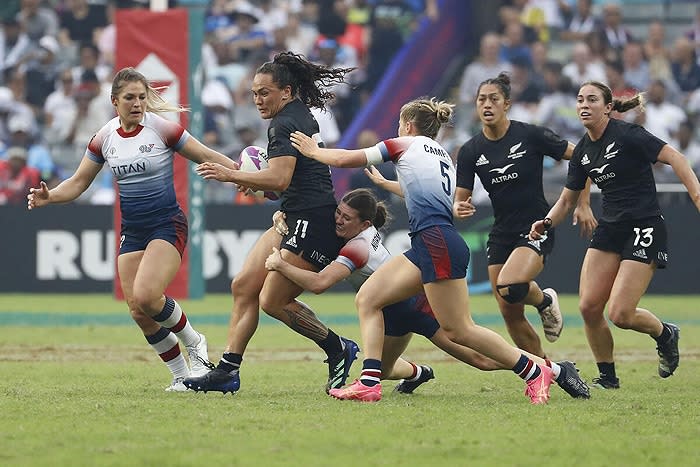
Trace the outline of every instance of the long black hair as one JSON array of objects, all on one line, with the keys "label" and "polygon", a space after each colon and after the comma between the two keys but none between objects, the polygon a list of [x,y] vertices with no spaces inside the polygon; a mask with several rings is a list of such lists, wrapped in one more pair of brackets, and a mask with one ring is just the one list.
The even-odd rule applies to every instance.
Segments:
[{"label": "long black hair", "polygon": [[327,89],[335,84],[346,83],[345,75],[356,68],[332,68],[312,63],[307,60],[301,55],[290,52],[282,52],[275,55],[272,61],[264,63],[257,69],[256,74],[270,74],[273,81],[278,87],[283,88],[287,86],[291,87],[292,96],[298,97],[307,106],[321,109],[325,109],[325,103],[335,98],[335,94]]}]

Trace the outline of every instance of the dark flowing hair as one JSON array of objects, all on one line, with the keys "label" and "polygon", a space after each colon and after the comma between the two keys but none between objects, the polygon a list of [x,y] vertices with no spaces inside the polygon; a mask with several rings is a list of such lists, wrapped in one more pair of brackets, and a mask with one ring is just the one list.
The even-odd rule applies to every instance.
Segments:
[{"label": "dark flowing hair", "polygon": [[275,55],[272,61],[264,63],[257,69],[256,74],[270,74],[273,81],[280,89],[290,85],[292,96],[297,97],[309,107],[325,109],[325,103],[335,98],[335,94],[326,89],[336,84],[345,83],[345,75],[356,68],[332,68],[312,63],[307,60],[301,55],[290,52],[282,52]]}]

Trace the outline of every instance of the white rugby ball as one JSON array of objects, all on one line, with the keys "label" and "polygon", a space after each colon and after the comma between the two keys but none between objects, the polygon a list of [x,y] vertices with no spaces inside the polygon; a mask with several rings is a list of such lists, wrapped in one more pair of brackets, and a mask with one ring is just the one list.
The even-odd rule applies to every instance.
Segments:
[{"label": "white rugby ball", "polygon": [[[241,151],[239,160],[240,170],[247,172],[256,172],[265,169],[269,167],[268,158],[266,151],[264,148],[257,146],[249,146]],[[264,197],[271,200],[278,200],[280,196],[280,192],[270,191],[254,191],[253,194],[258,197]]]}]

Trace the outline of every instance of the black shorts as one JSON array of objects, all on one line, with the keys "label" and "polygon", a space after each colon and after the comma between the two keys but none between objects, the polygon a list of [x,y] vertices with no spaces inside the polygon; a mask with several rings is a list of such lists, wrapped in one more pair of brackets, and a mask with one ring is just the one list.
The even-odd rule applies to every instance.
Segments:
[{"label": "black shorts", "polygon": [[610,223],[601,221],[593,233],[589,248],[612,252],[619,254],[622,260],[631,260],[647,264],[656,263],[658,268],[662,269],[666,267],[668,260],[667,232],[664,219],[661,215],[648,218]]},{"label": "black shorts", "polygon": [[487,243],[487,265],[500,265],[505,264],[512,252],[519,247],[527,247],[535,251],[538,255],[543,257],[544,264],[548,255],[553,251],[555,240],[555,229],[550,229],[547,233],[547,237],[544,241],[540,240],[530,240],[527,233],[490,234]]},{"label": "black shorts", "polygon": [[296,254],[301,253],[302,258],[321,270],[337,257],[343,242],[335,233],[335,213],[336,207],[331,205],[304,211],[286,212],[286,221],[289,231],[283,238],[279,248],[288,250]]}]

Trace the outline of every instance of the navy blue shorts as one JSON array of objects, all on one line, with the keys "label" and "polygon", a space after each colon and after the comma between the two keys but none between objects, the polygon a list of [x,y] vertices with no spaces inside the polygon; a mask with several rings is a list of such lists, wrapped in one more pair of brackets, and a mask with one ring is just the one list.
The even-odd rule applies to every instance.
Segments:
[{"label": "navy blue shorts", "polygon": [[151,240],[159,239],[164,240],[172,244],[177,250],[182,258],[188,238],[188,223],[185,214],[180,210],[177,214],[167,221],[147,226],[128,226],[122,225],[121,229],[119,251],[119,255],[136,251],[144,251]]},{"label": "navy blue shorts", "polygon": [[435,318],[424,294],[421,294],[383,308],[385,332],[386,336],[400,337],[409,333],[413,333],[423,335],[430,340],[440,327],[438,322]]},{"label": "navy blue shorts", "polygon": [[440,225],[427,228],[416,233],[411,236],[411,248],[403,254],[420,269],[423,283],[430,283],[440,280],[465,278],[470,257],[469,248],[461,236],[453,226]]}]

